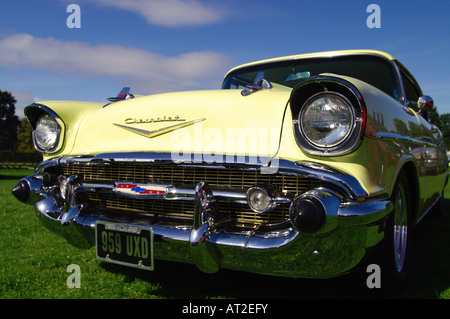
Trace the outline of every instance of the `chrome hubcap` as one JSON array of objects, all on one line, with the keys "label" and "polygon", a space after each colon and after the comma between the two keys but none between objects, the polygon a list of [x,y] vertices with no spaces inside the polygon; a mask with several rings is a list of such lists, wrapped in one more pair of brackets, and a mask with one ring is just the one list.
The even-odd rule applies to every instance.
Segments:
[{"label": "chrome hubcap", "polygon": [[394,256],[395,264],[397,272],[401,272],[403,269],[406,256],[407,238],[407,233],[408,229],[407,224],[407,211],[405,191],[404,185],[400,184],[398,188],[397,193],[395,198],[394,225]]}]

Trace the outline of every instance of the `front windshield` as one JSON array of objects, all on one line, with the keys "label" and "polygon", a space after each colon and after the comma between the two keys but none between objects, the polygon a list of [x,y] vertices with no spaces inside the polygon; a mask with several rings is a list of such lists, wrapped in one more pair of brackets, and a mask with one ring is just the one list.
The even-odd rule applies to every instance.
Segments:
[{"label": "front windshield", "polygon": [[318,75],[322,73],[330,73],[353,77],[368,83],[400,101],[400,96],[393,66],[386,60],[378,56],[366,55],[348,55],[350,56],[316,58],[292,60],[258,65],[234,71],[228,75],[223,84],[222,89],[243,89],[247,85],[252,84],[258,72],[264,72],[264,78],[271,82],[293,88],[299,83],[309,77]]}]

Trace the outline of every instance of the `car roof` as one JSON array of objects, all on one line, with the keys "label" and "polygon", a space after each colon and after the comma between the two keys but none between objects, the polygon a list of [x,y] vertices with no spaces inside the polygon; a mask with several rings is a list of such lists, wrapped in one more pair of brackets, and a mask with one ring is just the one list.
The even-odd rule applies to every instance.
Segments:
[{"label": "car roof", "polygon": [[232,72],[238,69],[256,65],[269,63],[278,62],[308,58],[332,57],[350,55],[377,55],[389,60],[395,60],[395,58],[389,54],[385,52],[376,50],[339,50],[337,51],[328,51],[311,53],[294,55],[287,56],[257,61],[240,65],[233,68],[226,73],[225,78]]}]

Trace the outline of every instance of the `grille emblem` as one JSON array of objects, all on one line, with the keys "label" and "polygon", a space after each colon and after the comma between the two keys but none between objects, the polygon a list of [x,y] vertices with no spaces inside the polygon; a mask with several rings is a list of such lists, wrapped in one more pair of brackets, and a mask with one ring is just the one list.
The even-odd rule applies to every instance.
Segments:
[{"label": "grille emblem", "polygon": [[150,184],[125,183],[116,183],[115,186],[114,191],[120,193],[131,195],[163,195],[167,194],[167,188],[163,186]]}]

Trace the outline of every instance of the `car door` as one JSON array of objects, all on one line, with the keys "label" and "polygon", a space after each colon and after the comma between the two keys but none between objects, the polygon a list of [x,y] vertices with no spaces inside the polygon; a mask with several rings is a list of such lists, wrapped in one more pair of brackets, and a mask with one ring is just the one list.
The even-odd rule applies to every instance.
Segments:
[{"label": "car door", "polygon": [[438,199],[441,194],[445,178],[443,177],[446,169],[443,159],[445,155],[445,149],[443,146],[443,139],[442,134],[437,126],[431,123],[429,115],[431,109],[426,108],[422,110],[419,109],[418,101],[422,94],[420,87],[412,76],[403,66],[399,65],[400,74],[403,86],[403,104],[408,108],[414,111],[417,122],[413,124],[412,122],[409,123],[410,131],[414,139],[420,141],[420,148],[414,151],[419,174],[420,188],[422,207],[422,214]]}]

